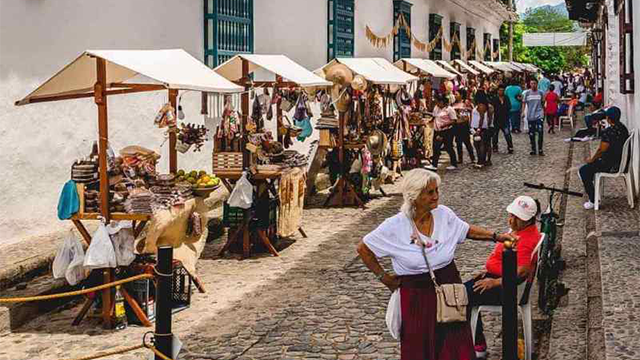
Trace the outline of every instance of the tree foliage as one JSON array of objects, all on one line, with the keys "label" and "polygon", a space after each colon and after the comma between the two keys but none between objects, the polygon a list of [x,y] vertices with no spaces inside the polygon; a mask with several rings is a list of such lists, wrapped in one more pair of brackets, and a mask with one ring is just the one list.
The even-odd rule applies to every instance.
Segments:
[{"label": "tree foliage", "polygon": [[[561,71],[568,71],[580,67],[585,67],[588,63],[588,57],[589,51],[587,47],[525,47],[523,44],[523,34],[528,33],[573,32],[577,27],[574,21],[559,13],[548,8],[537,8],[535,9],[529,9],[525,14],[522,20],[514,24],[513,55],[514,61],[532,63],[548,73],[557,73]],[[503,58],[508,58],[508,30],[509,26],[506,22],[502,27],[500,32],[501,44],[501,50]]]}]

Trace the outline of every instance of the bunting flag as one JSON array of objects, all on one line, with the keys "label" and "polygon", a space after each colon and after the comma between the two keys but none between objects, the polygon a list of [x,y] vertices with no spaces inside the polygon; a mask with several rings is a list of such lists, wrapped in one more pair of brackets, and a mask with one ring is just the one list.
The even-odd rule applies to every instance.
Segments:
[{"label": "bunting flag", "polygon": [[476,42],[474,42],[470,48],[466,51],[464,58],[466,60],[470,58],[472,54],[476,51]]},{"label": "bunting flag", "polygon": [[431,52],[436,46],[439,40],[443,39],[446,42],[443,37],[443,27],[440,28],[434,39],[433,39],[428,43],[424,43],[414,36],[410,28],[405,19],[403,14],[400,14],[395,25],[387,35],[383,36],[379,36],[374,33],[368,25],[365,26],[366,37],[375,48],[385,48],[393,43],[394,37],[398,35],[401,30],[404,31],[411,42],[417,49],[423,52]]},{"label": "bunting flag", "polygon": [[490,53],[491,53],[491,46],[490,42],[486,42],[485,45],[484,49],[479,49],[478,47],[478,58],[484,60],[485,56],[485,54]]}]

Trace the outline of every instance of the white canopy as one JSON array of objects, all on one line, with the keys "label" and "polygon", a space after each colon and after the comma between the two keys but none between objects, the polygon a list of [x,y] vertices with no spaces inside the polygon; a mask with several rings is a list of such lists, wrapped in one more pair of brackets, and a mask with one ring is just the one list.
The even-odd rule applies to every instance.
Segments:
[{"label": "white canopy", "polygon": [[504,63],[498,62],[492,62],[487,61],[487,62],[483,63],[490,67],[499,71],[508,73],[514,71],[514,69],[508,66]]},{"label": "white canopy", "polygon": [[237,55],[215,68],[215,72],[229,80],[236,81],[242,78],[242,59],[249,61],[249,74],[258,69],[263,69],[280,76],[284,79],[297,84],[302,87],[331,86],[332,84],[283,55],[260,55],[244,54]]},{"label": "white canopy", "polygon": [[382,58],[336,58],[317,71],[322,71],[326,74],[329,69],[336,64],[340,63],[348,67],[353,73],[361,75],[368,81],[375,84],[402,85],[418,80],[418,78],[403,71],[396,68],[393,64]]},{"label": "white canopy", "polygon": [[447,71],[453,73],[453,74],[463,76],[463,73],[462,73],[457,70],[452,66],[450,64],[443,60],[436,60],[435,63],[446,70]]},{"label": "white canopy", "polygon": [[470,60],[469,63],[477,69],[486,74],[489,75],[495,72],[495,70],[491,69],[491,68],[484,65],[478,61],[472,60]]},{"label": "white canopy", "polygon": [[511,71],[517,72],[521,72],[524,70],[511,62],[497,62],[507,68],[509,68],[513,70]]},{"label": "white canopy", "polygon": [[182,49],[171,49],[169,50],[87,50],[77,58],[23,99],[17,102],[16,105],[24,105],[30,103],[31,99],[61,95],[91,93],[97,80],[97,67],[95,57],[104,59],[106,63],[106,79],[107,87],[114,83],[123,83],[141,74],[159,83],[169,89],[188,90],[223,93],[242,92],[242,88],[223,78]]},{"label": "white canopy", "polygon": [[455,59],[457,60],[454,60],[454,63],[460,66],[460,70],[463,72],[468,73],[470,73],[477,76],[478,74],[479,76],[480,72],[472,68],[463,61],[459,59]]},{"label": "white canopy", "polygon": [[587,43],[587,32],[573,32],[571,33],[527,33],[523,35],[523,44],[525,47],[548,46],[585,46]]},{"label": "white canopy", "polygon": [[528,69],[524,64],[522,64],[515,62],[510,62],[509,64],[513,67],[519,69],[518,71],[530,71],[529,67]]},{"label": "white canopy", "polygon": [[540,70],[537,67],[531,64],[525,63],[518,63],[516,64],[525,67],[528,71],[533,72],[537,72]]},{"label": "white canopy", "polygon": [[422,72],[426,73],[434,77],[439,78],[453,79],[456,75],[443,69],[434,62],[430,60],[414,58],[406,58],[397,61],[394,65],[400,69],[404,69],[406,65],[407,71],[414,71],[418,70]]}]

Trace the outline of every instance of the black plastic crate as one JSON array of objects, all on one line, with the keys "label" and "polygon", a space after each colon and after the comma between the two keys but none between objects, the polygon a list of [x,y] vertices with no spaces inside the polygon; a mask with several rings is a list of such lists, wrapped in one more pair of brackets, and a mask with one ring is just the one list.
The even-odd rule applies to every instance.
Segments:
[{"label": "black plastic crate", "polygon": [[[250,226],[251,229],[265,229],[277,223],[279,202],[275,197],[274,199],[257,200],[250,212],[254,213]],[[244,218],[244,209],[229,206],[225,201],[223,211],[223,226],[230,228],[236,228],[242,225]]]}]

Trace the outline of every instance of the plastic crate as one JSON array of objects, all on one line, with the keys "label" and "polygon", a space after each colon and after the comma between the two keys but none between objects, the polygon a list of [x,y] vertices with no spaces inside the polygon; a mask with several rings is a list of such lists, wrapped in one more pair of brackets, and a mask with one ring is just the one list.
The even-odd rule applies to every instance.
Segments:
[{"label": "plastic crate", "polygon": [[[250,229],[265,229],[272,225],[277,223],[279,202],[278,199],[261,200],[256,201],[255,205],[251,212],[253,212],[253,218],[250,224]],[[225,201],[223,211],[223,226],[230,228],[236,228],[241,226],[244,220],[244,209],[229,206]]]},{"label": "plastic crate", "polygon": [[[192,290],[192,282],[191,278],[184,267],[180,265],[174,267],[173,271],[171,301],[172,299],[172,313],[176,313],[188,308],[190,305]],[[156,313],[156,288],[154,282],[150,279],[141,279],[125,284],[125,288],[129,291],[130,295],[134,297],[150,321],[154,321]],[[129,324],[135,324],[142,325],[140,321],[133,312],[128,303],[125,303],[125,308],[127,312],[127,316]]]}]

